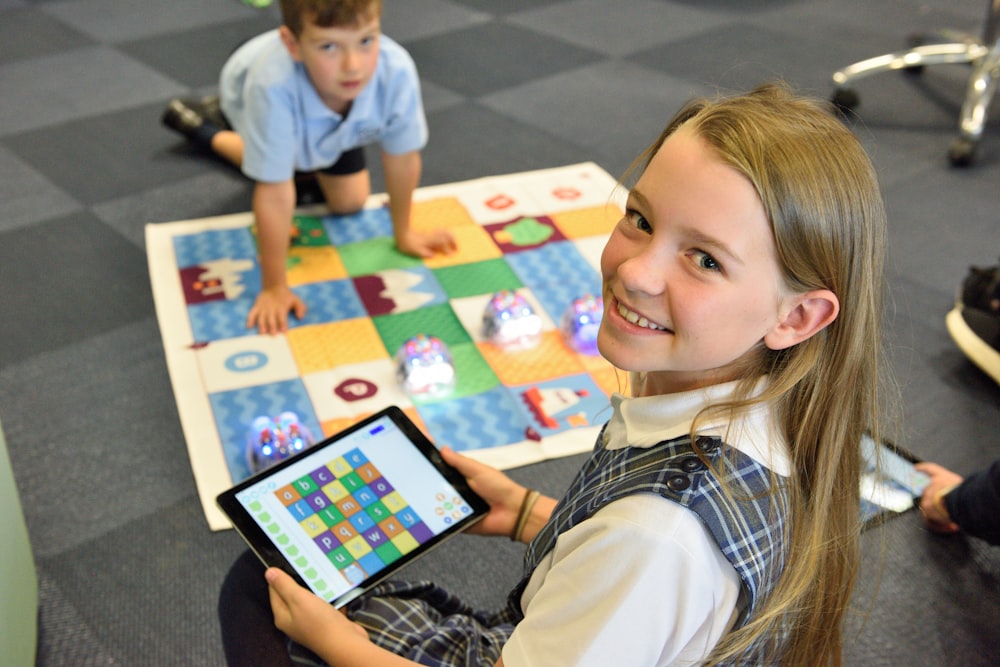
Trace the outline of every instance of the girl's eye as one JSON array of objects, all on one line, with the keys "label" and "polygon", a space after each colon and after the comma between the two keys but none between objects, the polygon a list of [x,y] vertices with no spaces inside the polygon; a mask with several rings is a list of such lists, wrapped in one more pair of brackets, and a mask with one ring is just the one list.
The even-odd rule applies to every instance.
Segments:
[{"label": "girl's eye", "polygon": [[376,42],[377,38],[374,36],[368,36],[370,37],[365,37],[362,41],[361,45],[363,48],[372,46]]},{"label": "girl's eye", "polygon": [[720,271],[723,269],[716,260],[710,255],[701,251],[693,251],[692,254],[699,268],[710,271]]},{"label": "girl's eye", "polygon": [[328,53],[336,52],[339,48],[338,44],[332,43],[325,43],[320,46],[321,50]]},{"label": "girl's eye", "polygon": [[634,210],[630,209],[626,211],[625,216],[626,221],[633,227],[648,234],[652,232],[652,227],[648,221],[639,213]]}]

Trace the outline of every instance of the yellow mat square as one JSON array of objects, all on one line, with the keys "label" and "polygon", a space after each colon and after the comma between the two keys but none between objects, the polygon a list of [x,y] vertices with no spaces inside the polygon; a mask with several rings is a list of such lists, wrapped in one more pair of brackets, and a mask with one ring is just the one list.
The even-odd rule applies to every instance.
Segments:
[{"label": "yellow mat square", "polygon": [[454,228],[450,230],[456,242],[457,251],[449,255],[439,254],[424,260],[425,265],[431,268],[439,268],[482,261],[502,257],[502,252],[493,241],[489,233],[482,227],[478,225],[468,225]]},{"label": "yellow mat square", "polygon": [[385,358],[388,354],[373,323],[367,317],[324,324],[306,326],[290,330],[286,334],[295,359],[301,374],[305,374],[325,370],[349,363],[357,363],[374,359]]},{"label": "yellow mat square", "polygon": [[476,225],[474,221],[464,206],[454,197],[443,197],[421,201],[413,201],[411,213],[411,225],[414,230],[427,231],[435,229],[453,229],[467,225]]},{"label": "yellow mat square", "polygon": [[524,350],[509,350],[490,343],[477,343],[480,351],[504,385],[521,385],[550,380],[557,377],[580,373],[584,370],[578,355],[567,347],[557,331],[544,332],[539,343],[536,347]]},{"label": "yellow mat square", "polygon": [[287,278],[289,286],[295,286],[311,283],[332,281],[342,279],[348,276],[346,269],[336,249],[330,246],[308,247],[303,247],[290,248],[287,264]]},{"label": "yellow mat square", "polygon": [[[321,424],[323,431],[324,437],[329,437],[338,433],[348,428],[358,422],[371,415],[372,413],[367,412],[345,417],[335,418],[322,421]],[[407,415],[422,432],[430,438],[428,431],[423,421],[414,406],[402,407],[403,412]]]},{"label": "yellow mat square", "polygon": [[609,233],[621,218],[624,212],[616,205],[610,202],[606,205],[557,213],[550,215],[556,225],[568,239],[573,239]]}]

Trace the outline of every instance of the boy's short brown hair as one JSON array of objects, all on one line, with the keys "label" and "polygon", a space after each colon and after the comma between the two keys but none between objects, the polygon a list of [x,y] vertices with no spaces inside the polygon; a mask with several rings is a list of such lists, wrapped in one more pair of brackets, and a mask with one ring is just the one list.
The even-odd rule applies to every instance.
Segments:
[{"label": "boy's short brown hair", "polygon": [[280,4],[283,23],[287,26],[296,37],[300,36],[306,19],[321,27],[352,26],[381,15],[382,0],[281,0]]}]

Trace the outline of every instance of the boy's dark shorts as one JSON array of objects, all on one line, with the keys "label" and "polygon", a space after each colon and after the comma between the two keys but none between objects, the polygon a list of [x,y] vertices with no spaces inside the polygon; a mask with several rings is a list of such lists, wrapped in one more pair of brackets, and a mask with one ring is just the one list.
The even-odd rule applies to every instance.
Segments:
[{"label": "boy's dark shorts", "polygon": [[324,174],[338,176],[350,175],[360,172],[366,168],[366,160],[363,146],[346,151],[340,157],[332,166],[318,170]]}]

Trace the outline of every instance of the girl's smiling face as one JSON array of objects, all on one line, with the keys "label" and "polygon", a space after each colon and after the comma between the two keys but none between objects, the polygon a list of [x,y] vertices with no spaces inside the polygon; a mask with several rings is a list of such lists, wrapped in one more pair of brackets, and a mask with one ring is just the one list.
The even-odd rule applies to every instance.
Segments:
[{"label": "girl's smiling face", "polygon": [[722,161],[695,131],[685,124],[666,139],[629,195],[625,215],[613,231],[601,257],[605,310],[597,342],[603,355],[620,369],[647,373],[643,394],[671,393],[727,381],[737,377],[739,360],[762,350],[766,338],[794,306],[789,291],[784,288],[777,260],[772,231],[758,195],[749,180]]}]

